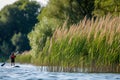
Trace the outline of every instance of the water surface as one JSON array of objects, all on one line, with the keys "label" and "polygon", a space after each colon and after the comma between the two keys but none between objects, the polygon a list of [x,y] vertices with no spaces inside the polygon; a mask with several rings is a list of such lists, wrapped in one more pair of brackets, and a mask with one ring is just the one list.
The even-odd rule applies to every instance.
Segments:
[{"label": "water surface", "polygon": [[[6,64],[6,65],[2,67],[0,66],[0,80],[120,80],[120,74],[110,73],[77,73],[61,72],[49,72],[44,69],[46,68],[42,69],[41,68],[41,67],[31,65],[25,64],[15,64],[20,66],[19,68],[17,67],[15,68],[11,67],[9,63]],[[2,63],[0,63],[1,66]]]}]

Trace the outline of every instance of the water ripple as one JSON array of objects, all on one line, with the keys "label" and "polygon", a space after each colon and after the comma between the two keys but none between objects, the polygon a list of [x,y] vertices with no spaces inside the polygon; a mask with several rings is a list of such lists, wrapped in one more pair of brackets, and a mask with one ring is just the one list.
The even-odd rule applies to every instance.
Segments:
[{"label": "water ripple", "polygon": [[108,73],[76,73],[60,72],[47,72],[45,69],[44,67],[44,71],[40,70],[40,68],[35,66],[29,65],[17,64],[20,65],[20,68],[14,68],[9,66],[9,64],[3,67],[0,67],[0,80],[120,80],[120,74]]}]

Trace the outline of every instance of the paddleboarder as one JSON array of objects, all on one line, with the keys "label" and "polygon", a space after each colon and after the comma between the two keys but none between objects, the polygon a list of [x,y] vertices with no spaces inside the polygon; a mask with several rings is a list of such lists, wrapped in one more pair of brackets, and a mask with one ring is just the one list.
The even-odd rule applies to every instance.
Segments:
[{"label": "paddleboarder", "polygon": [[11,66],[15,66],[15,60],[16,56],[13,52],[10,56],[11,62]]}]

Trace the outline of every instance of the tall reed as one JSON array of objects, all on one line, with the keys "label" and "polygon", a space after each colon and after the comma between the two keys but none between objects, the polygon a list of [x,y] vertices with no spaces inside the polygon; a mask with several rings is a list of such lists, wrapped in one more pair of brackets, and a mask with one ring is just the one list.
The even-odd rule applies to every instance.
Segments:
[{"label": "tall reed", "polygon": [[73,24],[75,25],[70,26],[70,28],[65,28],[66,25],[64,24],[62,28],[57,28],[54,32],[53,36],[50,38],[48,38],[44,48],[43,47],[43,51],[39,52],[36,57],[28,58],[33,62],[31,63],[43,66],[49,66],[48,69],[48,70],[57,71],[67,71],[94,72],[120,72],[120,17],[113,17],[109,15],[106,16],[101,18],[95,18],[97,19],[91,18],[93,19],[89,20],[85,18],[78,24]]},{"label": "tall reed", "polygon": [[20,55],[19,53],[16,57],[16,62],[23,63],[31,63],[32,56],[30,56],[32,55],[28,53],[30,52],[24,52],[24,53]]},{"label": "tall reed", "polygon": [[78,24],[73,25],[68,29],[67,30],[64,26],[61,28],[57,28],[54,33],[51,39],[48,39],[45,47],[44,48],[42,53],[40,54],[39,59],[41,61],[40,64],[53,66],[68,67],[72,69],[73,68],[82,68],[83,71],[86,71],[86,69],[90,72],[120,72],[120,17],[113,17],[109,15],[108,16],[100,18],[97,18],[95,21],[94,19],[88,20],[85,18]]}]

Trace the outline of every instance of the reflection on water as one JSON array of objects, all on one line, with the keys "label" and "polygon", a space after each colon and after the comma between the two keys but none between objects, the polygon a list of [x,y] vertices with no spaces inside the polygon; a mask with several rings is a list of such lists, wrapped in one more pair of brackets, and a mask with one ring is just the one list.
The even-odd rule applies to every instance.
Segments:
[{"label": "reflection on water", "polygon": [[[4,65],[6,66],[0,67],[0,80],[120,80],[120,74],[108,73],[74,73],[70,72],[72,73],[65,72],[48,72],[47,69],[49,68],[45,67],[41,67],[29,65],[24,65],[18,64],[16,65],[20,65],[20,68],[18,68],[10,67],[9,64]],[[49,70],[51,69],[52,70],[50,67]],[[55,67],[54,70],[55,71]]]}]

